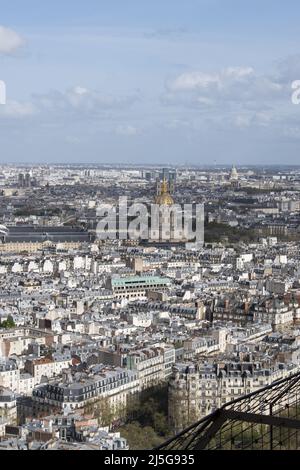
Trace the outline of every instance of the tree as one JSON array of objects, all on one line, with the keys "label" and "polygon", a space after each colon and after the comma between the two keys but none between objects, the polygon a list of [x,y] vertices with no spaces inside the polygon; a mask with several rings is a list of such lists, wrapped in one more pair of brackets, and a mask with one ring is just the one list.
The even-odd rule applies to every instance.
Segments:
[{"label": "tree", "polygon": [[87,404],[84,408],[84,412],[88,414],[92,414],[94,418],[97,418],[99,425],[105,427],[110,427],[115,419],[122,417],[125,412],[124,408],[121,405],[113,407],[110,403],[109,399],[106,397],[102,397],[97,400],[93,402]]},{"label": "tree", "polygon": [[133,422],[126,425],[120,429],[121,434],[127,441],[131,450],[138,450],[151,449],[157,446],[163,442],[165,438],[158,437],[153,428],[148,426],[142,427],[138,422]]},{"label": "tree", "polygon": [[171,437],[171,431],[168,425],[168,403],[167,384],[163,384],[145,390],[137,397],[131,397],[127,406],[127,423],[117,429],[127,440],[131,449],[150,449],[158,445],[169,437]]},{"label": "tree", "polygon": [[12,317],[10,316],[8,316],[7,320],[6,320],[2,322],[0,322],[0,328],[5,328],[9,329],[10,328],[14,328],[16,326],[14,322]]}]

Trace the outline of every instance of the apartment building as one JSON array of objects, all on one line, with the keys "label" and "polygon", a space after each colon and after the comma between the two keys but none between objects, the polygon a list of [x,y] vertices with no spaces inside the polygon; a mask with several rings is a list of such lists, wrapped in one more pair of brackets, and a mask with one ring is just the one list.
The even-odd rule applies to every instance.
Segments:
[{"label": "apartment building", "polygon": [[116,367],[104,367],[100,365],[95,367],[95,374],[83,374],[79,379],[69,374],[60,381],[54,381],[47,384],[36,387],[33,391],[32,398],[36,405],[41,409],[48,409],[52,407],[60,409],[77,409],[84,408],[85,406],[106,398],[109,406],[116,410],[125,408],[127,404],[129,396],[133,395],[139,391],[139,380],[136,372]]},{"label": "apartment building", "polygon": [[45,357],[41,358],[27,359],[25,363],[25,371],[34,377],[34,381],[35,385],[41,383],[42,376],[49,378],[51,378],[61,374],[62,371],[70,366],[72,360],[70,356],[61,356],[57,358],[50,357],[50,358]]},{"label": "apartment building", "polygon": [[15,392],[19,390],[20,372],[18,366],[15,361],[8,359],[2,359],[0,363],[0,387],[3,387],[11,390]]},{"label": "apartment building", "polygon": [[139,381],[139,385],[140,391],[150,387],[158,384],[164,380],[165,378],[164,348],[149,347],[129,352],[126,359],[126,365],[128,369],[136,371],[138,376]]},{"label": "apartment building", "polygon": [[4,420],[8,423],[11,424],[15,424],[17,419],[17,414],[16,397],[14,393],[10,390],[6,388],[2,387],[0,387],[0,421]]},{"label": "apartment building", "polygon": [[19,356],[25,352],[28,348],[28,346],[34,342],[43,345],[49,346],[54,342],[54,338],[52,332],[46,332],[37,328],[23,327],[11,329],[8,330],[4,329],[0,329],[0,357],[8,357],[14,354]]}]

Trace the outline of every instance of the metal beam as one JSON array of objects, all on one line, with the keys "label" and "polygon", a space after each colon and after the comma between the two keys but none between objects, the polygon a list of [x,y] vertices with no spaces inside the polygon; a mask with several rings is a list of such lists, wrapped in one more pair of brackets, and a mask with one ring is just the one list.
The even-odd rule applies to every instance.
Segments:
[{"label": "metal beam", "polygon": [[202,437],[196,441],[195,445],[191,448],[194,450],[204,450],[206,446],[210,441],[211,439],[217,432],[222,426],[227,419],[228,419],[223,411],[220,410],[217,414],[217,416],[210,427]]},{"label": "metal beam", "polygon": [[293,429],[300,429],[300,420],[283,417],[252,413],[250,412],[243,412],[232,410],[224,410],[222,414],[227,418],[225,419],[242,421],[268,425]]},{"label": "metal beam", "polygon": [[202,426],[197,428],[194,432],[191,439],[186,443],[186,449],[192,448],[192,444],[196,439],[197,441],[198,436],[202,434],[209,425],[210,424],[213,422],[213,419],[209,420],[211,421],[206,421]]},{"label": "metal beam", "polygon": [[288,393],[294,385],[298,385],[299,387],[299,381],[300,377],[298,376],[293,379],[289,381],[288,382],[286,386],[279,394],[272,399],[271,403],[272,405],[276,403],[280,398]]},{"label": "metal beam", "polygon": [[158,450],[166,448],[168,448],[169,444],[173,444],[173,442],[178,441],[182,438],[182,443],[186,439],[191,435],[196,435],[212,421],[217,412],[218,411],[214,411],[214,412],[198,421],[199,422],[194,423],[187,428],[178,433],[177,435],[169,439],[162,444],[154,448],[154,450]]}]

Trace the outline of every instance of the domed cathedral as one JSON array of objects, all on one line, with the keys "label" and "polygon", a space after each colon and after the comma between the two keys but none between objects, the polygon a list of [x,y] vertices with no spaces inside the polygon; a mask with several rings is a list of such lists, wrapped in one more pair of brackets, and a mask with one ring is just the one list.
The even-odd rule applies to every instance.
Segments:
[{"label": "domed cathedral", "polygon": [[[199,232],[204,234],[204,213],[203,206],[197,209],[196,204],[190,204],[192,207],[186,210],[183,204],[177,204],[171,194],[172,189],[172,182],[163,177],[163,180],[157,184],[157,193],[153,204],[149,204],[148,209],[150,212],[148,220],[148,238],[141,239],[140,242],[142,244],[158,246],[177,246],[181,245],[190,248],[195,248],[196,241],[200,246],[202,242],[197,239]],[[198,230],[197,226],[198,222],[201,224]]]},{"label": "domed cathedral", "polygon": [[231,170],[230,177],[230,181],[237,181],[239,177],[236,167],[233,165]]},{"label": "domed cathedral", "polygon": [[234,187],[238,187],[240,185],[239,180],[239,175],[235,166],[233,165],[230,173],[229,180],[231,186]]},{"label": "domed cathedral", "polygon": [[170,193],[170,185],[164,176],[163,181],[157,185],[157,194],[154,201],[155,203],[155,211],[151,215],[151,232],[150,240],[151,242],[166,243],[171,243],[182,242],[182,231],[176,231],[176,224],[175,220],[177,213],[175,212],[179,209],[175,206],[174,200]]},{"label": "domed cathedral", "polygon": [[165,178],[164,178],[159,188],[159,184],[158,186],[158,193],[155,199],[155,203],[161,206],[170,206],[174,204],[174,201],[169,191],[169,184],[166,180]]}]

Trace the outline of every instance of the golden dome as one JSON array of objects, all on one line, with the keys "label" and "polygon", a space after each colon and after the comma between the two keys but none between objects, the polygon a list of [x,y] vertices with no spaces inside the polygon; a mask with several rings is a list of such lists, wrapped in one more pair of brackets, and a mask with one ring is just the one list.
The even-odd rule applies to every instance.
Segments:
[{"label": "golden dome", "polygon": [[174,204],[174,200],[172,198],[169,194],[162,194],[164,195],[159,195],[156,199],[156,204],[162,205],[166,205],[170,206]]},{"label": "golden dome", "polygon": [[156,204],[161,205],[165,205],[170,206],[174,204],[174,201],[170,194],[169,195],[168,185],[167,181],[164,179],[161,185],[161,188],[160,193],[156,198],[155,200]]}]

